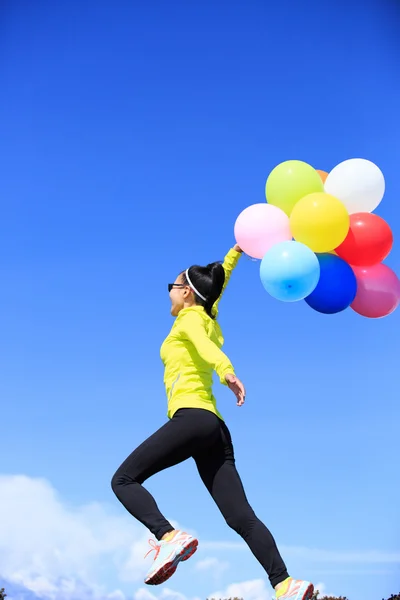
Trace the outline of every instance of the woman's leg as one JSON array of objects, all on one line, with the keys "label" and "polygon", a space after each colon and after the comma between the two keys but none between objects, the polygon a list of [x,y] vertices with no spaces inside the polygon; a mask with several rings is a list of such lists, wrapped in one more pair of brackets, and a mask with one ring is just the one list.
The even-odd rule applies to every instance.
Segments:
[{"label": "woman's leg", "polygon": [[219,439],[211,446],[199,452],[194,456],[200,476],[224,517],[228,525],[238,533],[248,545],[254,555],[267,573],[272,586],[274,587],[289,577],[287,570],[278,550],[273,536],[267,528],[256,516],[248,501],[239,475],[236,469],[232,442],[228,427],[220,420],[220,432]]},{"label": "woman's leg", "polygon": [[168,532],[174,529],[161,513],[152,495],[142,486],[143,482],[156,473],[182,462],[192,456],[196,452],[218,436],[218,418],[208,411],[196,409],[180,409],[175,416],[145,441],[123,462],[114,475],[111,482],[112,488],[117,497],[127,510],[139,521],[148,528],[158,541]]}]

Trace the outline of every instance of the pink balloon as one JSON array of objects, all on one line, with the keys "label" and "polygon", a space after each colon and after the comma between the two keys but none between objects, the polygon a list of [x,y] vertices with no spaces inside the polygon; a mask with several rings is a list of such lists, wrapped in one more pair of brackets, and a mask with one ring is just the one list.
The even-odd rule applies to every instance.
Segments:
[{"label": "pink balloon", "polygon": [[400,302],[400,281],[397,276],[389,267],[381,263],[372,266],[364,267],[352,267],[356,276],[358,287],[355,299],[351,305],[351,308],[360,315],[371,318],[380,318],[391,314],[398,306]]},{"label": "pink balloon", "polygon": [[250,206],[241,212],[236,221],[234,229],[234,234],[238,245],[243,249],[245,253],[254,258],[262,259],[267,251],[274,245],[281,242],[292,240],[292,235],[290,230],[289,217],[278,207],[265,203],[258,203]]}]

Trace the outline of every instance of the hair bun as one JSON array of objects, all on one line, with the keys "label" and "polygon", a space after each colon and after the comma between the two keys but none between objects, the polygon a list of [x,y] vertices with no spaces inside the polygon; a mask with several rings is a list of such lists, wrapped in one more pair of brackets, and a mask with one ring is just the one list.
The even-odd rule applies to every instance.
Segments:
[{"label": "hair bun", "polygon": [[213,291],[213,295],[217,299],[220,295],[222,291],[225,280],[225,272],[223,267],[220,262],[209,263],[211,264],[207,265],[208,270],[209,269],[213,284],[212,283]]},{"label": "hair bun", "polygon": [[[191,286],[195,294],[196,303],[201,305],[205,308],[206,312],[211,318],[215,318],[213,312],[213,305],[220,298],[225,282],[225,270],[220,262],[214,262],[206,266],[192,265],[187,272],[190,277],[190,283],[185,272],[183,272],[184,278]],[[200,293],[203,297],[199,296]]]}]

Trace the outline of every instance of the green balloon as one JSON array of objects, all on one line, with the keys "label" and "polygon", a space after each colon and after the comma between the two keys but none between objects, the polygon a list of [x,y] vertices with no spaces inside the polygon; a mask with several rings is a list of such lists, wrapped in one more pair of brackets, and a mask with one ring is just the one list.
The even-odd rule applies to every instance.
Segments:
[{"label": "green balloon", "polygon": [[272,170],[266,182],[265,190],[267,202],[283,210],[289,217],[294,206],[300,199],[309,194],[316,192],[324,192],[324,185],[318,172],[310,164],[297,160],[290,160],[281,163]]}]

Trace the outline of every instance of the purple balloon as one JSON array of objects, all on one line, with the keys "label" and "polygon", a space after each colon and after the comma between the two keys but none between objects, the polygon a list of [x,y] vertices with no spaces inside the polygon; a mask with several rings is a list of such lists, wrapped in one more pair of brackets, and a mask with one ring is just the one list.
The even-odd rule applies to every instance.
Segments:
[{"label": "purple balloon", "polygon": [[354,311],[363,316],[370,318],[380,318],[391,314],[398,306],[400,302],[400,281],[395,273],[386,265],[381,263],[367,267],[352,267],[357,279],[357,293],[351,307]]}]

